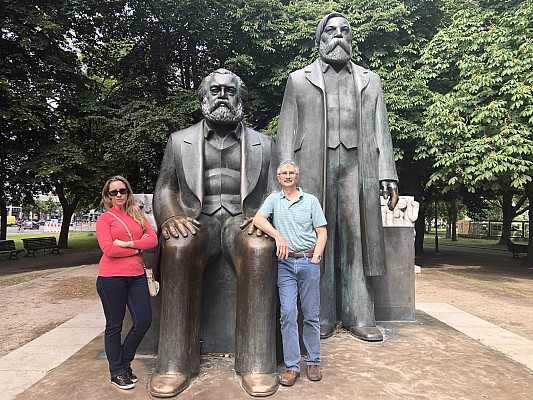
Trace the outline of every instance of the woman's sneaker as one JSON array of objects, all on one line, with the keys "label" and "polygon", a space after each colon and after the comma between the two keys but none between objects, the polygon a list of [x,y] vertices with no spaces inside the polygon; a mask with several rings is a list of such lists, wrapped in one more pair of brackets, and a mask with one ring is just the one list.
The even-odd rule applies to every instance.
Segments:
[{"label": "woman's sneaker", "polygon": [[138,377],[134,374],[131,367],[127,367],[129,368],[126,368],[126,372],[125,375],[134,383],[136,383],[138,381]]},{"label": "woman's sneaker", "polygon": [[126,373],[125,374],[119,375],[112,377],[111,378],[111,383],[115,385],[121,389],[129,389],[134,388],[135,384],[134,383]]}]

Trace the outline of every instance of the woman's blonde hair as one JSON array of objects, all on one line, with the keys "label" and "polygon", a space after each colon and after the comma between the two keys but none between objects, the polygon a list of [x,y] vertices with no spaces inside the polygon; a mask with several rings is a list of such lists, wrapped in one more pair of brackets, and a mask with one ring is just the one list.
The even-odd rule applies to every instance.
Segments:
[{"label": "woman's blonde hair", "polygon": [[109,190],[110,184],[116,181],[120,181],[123,182],[128,190],[127,200],[125,206],[125,213],[133,218],[142,228],[144,231],[146,228],[146,219],[143,213],[140,209],[134,198],[132,189],[127,179],[121,176],[117,175],[112,177],[107,180],[102,190],[102,197],[101,206],[108,210],[112,207],[112,201],[109,195]]}]

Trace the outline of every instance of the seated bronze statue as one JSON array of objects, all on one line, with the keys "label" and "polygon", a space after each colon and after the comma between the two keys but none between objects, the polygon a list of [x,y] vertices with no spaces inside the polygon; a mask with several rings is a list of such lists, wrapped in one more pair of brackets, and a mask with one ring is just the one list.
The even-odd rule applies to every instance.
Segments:
[{"label": "seated bronze statue", "polygon": [[198,91],[204,119],[187,129],[173,133],[168,141],[154,195],[154,214],[161,233],[162,249],[160,266],[162,303],[160,336],[156,369],[150,383],[150,394],[159,397],[176,396],[188,386],[192,375],[198,374],[200,366],[200,329],[203,274],[206,266],[220,257],[226,258],[234,267],[237,280],[237,302],[235,336],[235,371],[242,376],[242,386],[252,396],[267,396],[276,392],[279,380],[276,370],[275,331],[275,270],[272,266],[274,244],[259,232],[252,234],[251,218],[275,186],[275,174],[278,163],[272,139],[241,124],[248,92],[242,80],[230,71],[219,69],[203,79]]}]

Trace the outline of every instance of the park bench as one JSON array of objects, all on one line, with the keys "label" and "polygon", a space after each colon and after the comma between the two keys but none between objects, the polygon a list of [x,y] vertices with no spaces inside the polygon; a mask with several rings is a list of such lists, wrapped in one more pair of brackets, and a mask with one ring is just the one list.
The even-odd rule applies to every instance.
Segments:
[{"label": "park bench", "polygon": [[51,249],[52,251],[51,253],[57,252],[57,254],[60,254],[60,248],[57,243],[55,237],[40,237],[38,238],[34,238],[22,239],[24,247],[27,251],[25,257],[29,256],[30,252],[32,252],[32,254],[35,258],[35,251],[40,250],[44,250]]},{"label": "park bench", "polygon": [[519,253],[528,253],[528,245],[519,244],[513,243],[510,239],[507,243],[508,251],[513,253],[513,258],[519,258]]},{"label": "park bench", "polygon": [[9,254],[9,258],[7,259],[11,259],[14,255],[17,260],[18,258],[18,253],[25,251],[23,250],[17,250],[15,244],[16,243],[12,240],[0,240],[0,254]]}]

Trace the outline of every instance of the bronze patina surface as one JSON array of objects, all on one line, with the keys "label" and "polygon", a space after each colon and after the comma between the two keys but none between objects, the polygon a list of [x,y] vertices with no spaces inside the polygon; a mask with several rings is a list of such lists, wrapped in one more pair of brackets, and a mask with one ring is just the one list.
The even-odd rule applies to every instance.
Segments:
[{"label": "bronze patina surface", "polygon": [[235,371],[244,377],[244,387],[252,396],[275,393],[279,380],[271,374],[276,372],[275,345],[275,271],[272,265],[273,243],[262,235],[250,235],[246,227],[266,196],[271,192],[270,184],[275,185],[275,169],[278,163],[272,140],[242,124],[243,111],[247,96],[247,88],[239,77],[227,70],[219,69],[205,78],[198,89],[204,120],[189,128],[172,134],[167,145],[154,195],[154,215],[161,233],[161,257],[160,266],[162,305],[158,354],[155,372],[151,379],[150,392],[153,396],[172,396],[188,387],[190,376],[200,371],[200,329],[202,306],[202,292],[205,267],[223,259],[235,269],[237,285],[235,340]]},{"label": "bronze patina surface", "polygon": [[329,337],[333,332],[333,327],[339,320],[358,337],[365,340],[383,340],[375,324],[371,277],[386,274],[384,239],[380,208],[380,187],[384,196],[389,198],[389,208],[393,209],[398,199],[397,178],[388,119],[381,82],[378,75],[350,61],[352,49],[352,29],[343,14],[333,13],[323,18],[316,31],[316,42],[321,58],[300,70],[291,73],[286,85],[277,134],[277,147],[280,161],[294,160],[305,173],[299,183],[303,189],[319,198],[327,218],[328,239],[322,264],[320,317],[322,338]]}]

